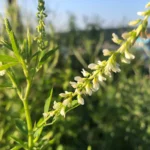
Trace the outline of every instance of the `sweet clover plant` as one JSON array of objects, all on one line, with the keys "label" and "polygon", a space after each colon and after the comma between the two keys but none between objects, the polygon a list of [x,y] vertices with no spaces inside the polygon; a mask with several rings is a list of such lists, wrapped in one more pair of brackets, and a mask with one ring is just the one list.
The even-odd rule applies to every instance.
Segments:
[{"label": "sweet clover plant", "polygon": [[[33,86],[32,88],[32,84],[37,81],[34,80],[36,73],[37,75],[42,68],[44,64],[48,63],[49,58],[58,50],[58,46],[55,45],[53,48],[49,49],[50,45],[50,42],[46,35],[45,27],[45,23],[44,21],[47,16],[45,12],[44,0],[38,0],[38,10],[37,17],[38,21],[37,30],[37,35],[31,35],[29,30],[27,30],[27,35],[22,44],[19,44],[18,40],[14,33],[12,29],[11,24],[8,19],[4,20],[5,27],[10,41],[1,40],[1,44],[4,48],[9,50],[9,52],[5,54],[0,54],[0,76],[6,76],[10,79],[13,88],[21,101],[23,105],[25,116],[26,124],[22,118],[16,120],[16,125],[20,132],[25,136],[24,140],[11,136],[16,142],[16,146],[13,147],[12,150],[23,149],[30,150],[37,149],[44,149],[44,145],[51,143],[46,143],[41,135],[43,130],[45,126],[52,125],[61,116],[65,117],[66,113],[80,105],[84,105],[85,101],[86,95],[92,96],[93,92],[95,92],[100,88],[101,84],[111,77],[113,73],[117,73],[121,71],[121,64],[125,63],[129,64],[135,57],[130,50],[139,36],[141,32],[145,32],[147,28],[148,23],[148,19],[150,15],[150,9],[148,9],[143,12],[138,12],[138,15],[143,16],[143,19],[140,19],[130,22],[129,25],[137,27],[129,32],[123,33],[120,39],[114,32],[112,35],[112,40],[114,43],[119,45],[119,49],[113,50],[103,49],[103,56],[108,56],[108,60],[100,60],[96,63],[92,63],[88,65],[89,70],[81,69],[82,76],[77,76],[73,79],[76,81],[71,81],[70,83],[73,88],[73,91],[65,91],[64,93],[60,93],[61,101],[54,100],[52,98],[53,92],[53,88],[50,89],[50,93],[48,98],[46,99],[44,108],[43,117],[34,123],[31,117],[31,113],[32,105],[29,104],[29,100],[33,100],[30,96]],[[21,71],[19,72],[24,74],[25,83],[21,86],[18,81],[17,74],[14,73],[17,68]],[[146,8],[150,8],[150,3],[146,4]],[[36,45],[36,52],[34,48],[33,50],[33,45]],[[53,106],[51,107],[52,100],[53,100]]]}]

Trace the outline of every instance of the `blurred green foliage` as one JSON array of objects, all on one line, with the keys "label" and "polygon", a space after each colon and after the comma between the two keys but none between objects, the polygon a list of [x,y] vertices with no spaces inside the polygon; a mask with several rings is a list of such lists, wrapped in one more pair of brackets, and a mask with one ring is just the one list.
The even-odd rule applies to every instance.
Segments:
[{"label": "blurred green foliage", "polygon": [[[85,105],[79,107],[67,114],[66,119],[62,118],[52,126],[48,126],[44,131],[45,139],[49,139],[49,144],[43,149],[48,150],[123,150],[148,150],[150,146],[150,76],[148,70],[149,60],[143,60],[140,54],[135,52],[136,58],[130,65],[122,65],[122,72],[116,75],[116,74],[105,83],[102,84],[100,90],[91,97],[85,97],[86,101]],[[41,71],[35,78],[36,84],[33,85],[34,89],[31,94],[30,103],[34,105],[31,112],[33,120],[37,120],[42,116],[44,104],[44,100],[48,97],[49,91],[52,85],[54,89],[53,100],[59,100],[58,94],[69,88],[69,81],[73,80],[73,77],[80,74],[80,70],[84,67],[86,68],[89,63],[97,60],[98,59],[105,59],[102,55],[102,50],[104,43],[109,43],[110,48],[112,46],[110,40],[111,36],[110,32],[114,32],[114,30],[106,30],[102,29],[96,24],[87,25],[87,28],[83,31],[78,30],[75,23],[75,16],[71,16],[69,21],[70,29],[68,33],[58,33],[56,34],[52,25],[51,26],[50,42],[50,46],[59,45],[59,51],[50,59],[50,63],[48,65],[44,65]],[[14,135],[20,138],[24,138],[15,130],[15,119],[20,117],[24,118],[23,108],[21,103],[16,95],[14,90],[10,86],[10,81],[6,80],[5,77],[1,77],[0,82],[0,150],[10,150],[14,142],[10,137],[10,135]],[[10,18],[12,18],[13,26],[17,34],[20,38],[20,43],[25,32],[20,18],[19,25],[15,18],[18,17],[19,9],[15,0],[15,4],[8,5],[8,10],[11,14]],[[23,85],[24,79],[21,73],[17,72],[19,76],[19,83]],[[116,29],[116,33],[123,33],[121,32],[127,29]],[[18,35],[18,27],[20,35]],[[7,90],[3,88],[7,86]],[[1,52],[3,49],[1,46]]]}]

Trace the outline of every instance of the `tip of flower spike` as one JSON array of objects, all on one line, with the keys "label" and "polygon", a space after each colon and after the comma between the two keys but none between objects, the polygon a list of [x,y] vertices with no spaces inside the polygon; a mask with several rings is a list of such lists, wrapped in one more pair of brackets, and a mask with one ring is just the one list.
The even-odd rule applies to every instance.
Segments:
[{"label": "tip of flower spike", "polygon": [[146,15],[145,14],[145,12],[137,12],[137,15],[142,16]]},{"label": "tip of flower spike", "polygon": [[145,5],[145,9],[146,8],[150,7],[150,1],[149,3]]}]

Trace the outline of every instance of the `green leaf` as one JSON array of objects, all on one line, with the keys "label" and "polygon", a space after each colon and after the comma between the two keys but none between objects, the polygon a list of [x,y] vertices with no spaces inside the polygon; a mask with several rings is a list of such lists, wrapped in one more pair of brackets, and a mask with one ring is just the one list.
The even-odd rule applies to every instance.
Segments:
[{"label": "green leaf", "polygon": [[74,54],[78,60],[83,66],[85,68],[87,68],[87,64],[82,56],[77,50],[73,50]]},{"label": "green leaf", "polygon": [[9,36],[12,46],[12,48],[16,56],[21,63],[21,57],[19,53],[19,49],[17,41],[13,32],[12,30],[9,34]]},{"label": "green leaf", "polygon": [[35,144],[37,142],[43,130],[43,126],[39,128],[35,131],[34,136],[35,137],[34,142]]},{"label": "green leaf", "polygon": [[38,140],[43,130],[44,124],[43,125],[44,118],[42,118],[44,117],[40,118],[38,122],[35,126],[33,130],[35,131],[34,134],[34,139],[35,137],[34,142],[35,144]]},{"label": "green leaf", "polygon": [[49,96],[45,102],[44,109],[44,113],[48,112],[52,98],[53,91],[53,87],[50,91],[50,95]]},{"label": "green leaf", "polygon": [[26,149],[27,149],[27,147],[25,143],[21,140],[13,136],[10,136],[10,138],[11,138],[22,147]]},{"label": "green leaf", "polygon": [[38,55],[38,54],[42,52],[40,51],[35,52],[32,56],[31,59]]},{"label": "green leaf", "polygon": [[8,82],[8,84],[6,83],[7,84],[0,84],[0,88],[13,88],[15,87],[12,87],[12,84],[9,84]]},{"label": "green leaf", "polygon": [[28,131],[26,125],[27,124],[23,121],[19,119],[15,119],[15,123],[18,130],[22,133],[27,136],[28,135]]},{"label": "green leaf", "polygon": [[51,50],[44,54],[45,55],[41,58],[40,63],[43,64],[55,51],[58,50],[58,46],[57,48]]},{"label": "green leaf", "polygon": [[8,55],[0,55],[0,62],[17,62],[16,58],[12,57]]},{"label": "green leaf", "polygon": [[10,149],[13,150],[21,150],[19,149],[23,147],[19,145],[16,146]]},{"label": "green leaf", "polygon": [[1,66],[0,67],[0,71],[5,70],[9,68],[18,64],[20,63],[17,62],[10,62],[12,63],[5,64]]},{"label": "green leaf", "polygon": [[35,127],[40,127],[41,125],[42,123],[43,125],[44,118],[42,116],[42,119],[41,117],[37,123],[37,126]]},{"label": "green leaf", "polygon": [[12,51],[12,47],[11,44],[6,41],[1,40],[0,43],[1,45]]}]

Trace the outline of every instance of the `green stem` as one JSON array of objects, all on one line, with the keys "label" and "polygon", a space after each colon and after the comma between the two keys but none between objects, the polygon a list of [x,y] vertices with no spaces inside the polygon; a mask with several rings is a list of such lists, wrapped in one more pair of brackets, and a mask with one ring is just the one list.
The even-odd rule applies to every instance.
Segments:
[{"label": "green stem", "polygon": [[28,101],[28,97],[30,92],[31,84],[30,80],[27,79],[27,85],[25,95],[22,102],[23,102],[24,108],[26,119],[28,131],[28,146],[29,150],[31,150],[33,146],[33,137],[32,130],[33,132],[32,125],[31,114],[30,113]]},{"label": "green stem", "polygon": [[28,131],[28,146],[29,150],[31,150],[33,146],[33,139],[32,128],[32,124],[30,112],[28,102],[29,101],[25,100],[23,102],[24,108],[26,119]]}]

